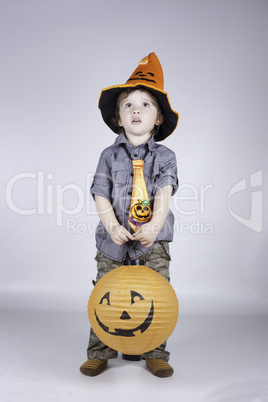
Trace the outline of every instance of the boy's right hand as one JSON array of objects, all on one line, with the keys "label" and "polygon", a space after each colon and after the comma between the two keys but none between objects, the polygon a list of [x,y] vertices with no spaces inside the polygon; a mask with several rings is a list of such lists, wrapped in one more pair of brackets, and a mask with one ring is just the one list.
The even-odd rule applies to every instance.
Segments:
[{"label": "boy's right hand", "polygon": [[130,240],[134,240],[134,238],[132,235],[124,226],[120,225],[115,225],[110,232],[111,237],[113,242],[118,245],[121,245]]}]

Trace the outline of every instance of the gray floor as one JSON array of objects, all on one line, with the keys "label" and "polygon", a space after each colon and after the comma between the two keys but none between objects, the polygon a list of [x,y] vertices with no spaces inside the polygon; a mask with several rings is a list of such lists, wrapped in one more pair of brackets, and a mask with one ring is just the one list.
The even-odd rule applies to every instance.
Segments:
[{"label": "gray floor", "polygon": [[268,319],[263,317],[180,317],[177,326],[168,343],[171,356],[170,362],[176,371],[171,378],[161,379],[153,376],[145,366],[144,362],[130,362],[122,360],[121,355],[116,359],[109,362],[109,367],[101,376],[90,378],[82,375],[79,371],[79,367],[84,361],[89,327],[87,316],[75,313],[65,314],[47,313],[3,312],[1,316],[0,380],[0,393],[2,402],[50,402],[107,401],[112,400],[117,402],[133,400],[150,401],[203,402],[268,402]]}]

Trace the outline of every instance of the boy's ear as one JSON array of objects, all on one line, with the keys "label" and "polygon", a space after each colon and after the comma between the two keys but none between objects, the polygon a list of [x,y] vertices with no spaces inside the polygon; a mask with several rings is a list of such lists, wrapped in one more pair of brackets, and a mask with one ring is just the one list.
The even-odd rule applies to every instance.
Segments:
[{"label": "boy's ear", "polygon": [[155,124],[156,126],[157,124],[157,126],[162,124],[163,120],[163,116],[161,116],[157,118]]}]

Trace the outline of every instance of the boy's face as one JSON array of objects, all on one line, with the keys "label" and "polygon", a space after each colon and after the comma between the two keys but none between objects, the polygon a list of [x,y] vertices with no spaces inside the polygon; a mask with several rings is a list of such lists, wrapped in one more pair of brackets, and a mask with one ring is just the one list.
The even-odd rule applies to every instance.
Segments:
[{"label": "boy's face", "polygon": [[141,90],[137,90],[130,93],[121,103],[119,107],[119,115],[120,117],[119,124],[124,128],[126,136],[130,142],[133,137],[139,137],[139,142],[142,143],[147,141],[151,136],[151,132],[155,125],[161,124],[161,120],[158,116],[158,111],[154,101],[149,92]]}]

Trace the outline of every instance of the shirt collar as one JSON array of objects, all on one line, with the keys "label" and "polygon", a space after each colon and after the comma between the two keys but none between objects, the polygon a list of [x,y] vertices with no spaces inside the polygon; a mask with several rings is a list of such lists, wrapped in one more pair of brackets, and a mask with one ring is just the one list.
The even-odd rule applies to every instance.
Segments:
[{"label": "shirt collar", "polygon": [[[129,142],[125,136],[123,132],[119,134],[114,143],[114,145],[119,145],[123,143],[124,143],[129,146],[133,147]],[[149,139],[149,141],[141,145],[148,145],[148,149],[153,152],[153,150],[154,152],[156,147],[155,142],[153,136]]]}]

